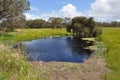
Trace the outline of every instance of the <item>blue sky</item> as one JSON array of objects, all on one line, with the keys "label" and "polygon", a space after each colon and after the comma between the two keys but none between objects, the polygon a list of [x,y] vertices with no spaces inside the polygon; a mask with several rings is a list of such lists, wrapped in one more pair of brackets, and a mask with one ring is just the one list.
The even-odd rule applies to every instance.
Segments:
[{"label": "blue sky", "polygon": [[65,18],[63,17],[68,17],[72,18],[76,16],[84,16],[88,17],[92,16],[97,21],[120,21],[120,14],[119,16],[120,10],[120,0],[29,0],[31,4],[31,9],[28,13],[24,13],[26,14],[26,18],[29,19],[43,19],[47,20],[50,17],[60,17]]},{"label": "blue sky", "polygon": [[83,12],[90,9],[91,5],[91,3],[92,3],[96,0],[35,0],[37,1],[33,0],[30,0],[31,4],[31,6],[33,6],[39,9],[41,12],[46,13],[51,12],[53,10],[57,11],[63,7],[64,6],[68,4],[71,4],[77,7],[78,10]]}]

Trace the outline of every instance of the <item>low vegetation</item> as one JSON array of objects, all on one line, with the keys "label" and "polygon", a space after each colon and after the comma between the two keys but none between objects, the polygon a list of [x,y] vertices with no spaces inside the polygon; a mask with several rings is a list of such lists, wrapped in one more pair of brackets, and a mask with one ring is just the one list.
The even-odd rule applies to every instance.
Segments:
[{"label": "low vegetation", "polygon": [[15,42],[18,42],[23,41],[36,39],[45,37],[54,36],[67,36],[71,34],[67,33],[68,32],[64,29],[23,29],[25,30],[21,30],[21,32],[17,35],[16,36],[14,39]]},{"label": "low vegetation", "polygon": [[7,43],[5,42],[9,43],[25,41],[36,39],[45,37],[56,36],[69,36],[70,34],[71,33],[67,33],[66,29],[64,28],[60,29],[16,29],[16,32],[12,32],[0,33],[0,42],[2,42]]},{"label": "low vegetation", "polygon": [[22,55],[20,51],[18,51],[10,50],[9,47],[6,46],[2,44],[0,44],[0,80],[27,80],[31,79],[31,80],[33,79],[34,80],[33,74],[31,72],[31,68],[30,63],[29,65],[26,59],[25,56]]},{"label": "low vegetation", "polygon": [[17,34],[10,34],[6,32],[0,32],[0,42],[4,42],[4,43],[8,42],[6,43],[11,43],[16,35]]},{"label": "low vegetation", "polygon": [[120,80],[120,28],[103,28],[103,33],[101,37],[102,37],[102,40],[104,44],[107,48],[108,50],[106,54],[104,54],[105,60],[106,58],[107,66],[108,67],[113,71],[109,74],[106,74],[105,76],[105,80]]}]

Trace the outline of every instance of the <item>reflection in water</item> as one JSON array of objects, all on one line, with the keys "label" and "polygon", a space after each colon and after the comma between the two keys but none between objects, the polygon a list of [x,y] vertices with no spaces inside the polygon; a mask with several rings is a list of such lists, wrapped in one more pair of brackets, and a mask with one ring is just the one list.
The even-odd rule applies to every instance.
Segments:
[{"label": "reflection in water", "polygon": [[31,41],[22,43],[25,45],[27,54],[28,54],[30,62],[31,61],[46,61],[44,62],[53,61],[69,62],[83,62],[83,60],[89,58],[89,57],[92,52],[93,51],[88,50],[90,49],[85,49],[83,48],[91,45],[92,45],[92,42],[89,42],[84,40],[84,41],[76,39],[72,37],[59,37],[55,38],[45,38]]}]

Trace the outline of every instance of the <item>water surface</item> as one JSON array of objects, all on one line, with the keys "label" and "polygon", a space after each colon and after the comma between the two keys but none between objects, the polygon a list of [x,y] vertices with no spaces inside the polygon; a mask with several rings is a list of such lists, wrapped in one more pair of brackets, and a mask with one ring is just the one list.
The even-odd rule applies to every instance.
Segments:
[{"label": "water surface", "polygon": [[85,49],[83,48],[89,45],[84,44],[87,42],[85,41],[81,41],[77,39],[75,39],[72,37],[58,37],[54,38],[48,37],[50,38],[44,38],[31,41],[24,42],[23,44],[25,45],[26,49],[26,51],[29,57],[28,57],[29,59],[27,60],[32,61],[43,61],[47,62],[52,61],[67,62],[80,62],[80,63],[84,61],[84,59],[88,59],[90,56],[92,52],[93,51],[87,50],[89,49]]}]

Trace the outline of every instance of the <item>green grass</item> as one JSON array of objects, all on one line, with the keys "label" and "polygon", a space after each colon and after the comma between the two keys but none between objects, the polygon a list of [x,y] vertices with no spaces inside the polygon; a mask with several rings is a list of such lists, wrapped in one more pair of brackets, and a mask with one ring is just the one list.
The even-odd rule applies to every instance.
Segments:
[{"label": "green grass", "polygon": [[120,28],[103,28],[103,33],[101,37],[102,37],[102,40],[105,46],[107,47],[108,51],[105,55],[104,54],[107,63],[107,67],[108,67],[113,71],[109,74],[106,74],[105,76],[105,80],[120,80]]},{"label": "green grass", "polygon": [[6,32],[0,32],[0,42],[5,42],[3,43],[8,42],[9,42],[13,40],[15,39],[13,38],[17,35],[15,34],[10,34]]},{"label": "green grass", "polygon": [[30,65],[28,63],[26,59],[23,55],[21,55],[19,51],[13,51],[8,49],[8,47],[2,44],[0,44],[0,80],[23,80],[31,78],[30,76],[32,75],[30,74],[29,73],[31,69],[30,70]]},{"label": "green grass", "polygon": [[67,36],[71,34],[67,33],[68,32],[64,29],[23,29],[25,30],[21,30],[23,31],[17,35],[14,40],[16,42],[24,41],[36,39],[45,37],[54,36]]},{"label": "green grass", "polygon": [[4,33],[0,33],[0,42],[5,43],[12,43],[10,42],[14,43],[12,42],[16,43],[15,42],[27,41],[40,38],[52,36],[69,36],[70,34],[69,32],[68,34],[65,28],[63,29],[15,29],[19,32],[10,32],[6,33],[8,32]]},{"label": "green grass", "polygon": [[[48,77],[43,74],[44,69],[43,71],[37,70],[35,70],[31,64],[27,61],[26,56],[24,56],[22,52],[20,51],[22,50],[16,50],[18,51],[10,49],[9,48],[9,47],[1,43],[0,46],[0,80],[49,80]],[[41,73],[41,77],[40,75]]]}]

